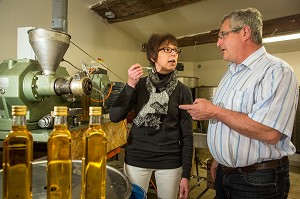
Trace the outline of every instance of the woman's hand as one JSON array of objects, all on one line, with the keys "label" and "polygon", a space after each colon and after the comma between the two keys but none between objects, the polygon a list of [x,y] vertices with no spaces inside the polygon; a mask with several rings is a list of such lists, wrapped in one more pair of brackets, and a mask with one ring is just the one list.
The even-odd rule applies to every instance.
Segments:
[{"label": "woman's hand", "polygon": [[189,179],[185,178],[182,178],[180,184],[180,197],[178,198],[183,199],[188,199],[189,191]]},{"label": "woman's hand", "polygon": [[128,69],[128,79],[127,84],[132,87],[135,88],[136,84],[138,83],[139,79],[143,74],[143,72],[142,68],[140,64],[137,63],[133,65]]}]

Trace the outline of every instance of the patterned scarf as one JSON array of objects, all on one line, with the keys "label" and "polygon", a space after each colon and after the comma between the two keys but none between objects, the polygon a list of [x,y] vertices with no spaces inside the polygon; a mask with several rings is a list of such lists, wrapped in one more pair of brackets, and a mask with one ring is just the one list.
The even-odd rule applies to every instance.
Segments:
[{"label": "patterned scarf", "polygon": [[[160,79],[154,66],[153,70],[149,70],[149,75],[146,81],[146,86],[149,93],[149,100],[143,107],[140,111],[137,116],[133,121],[137,126],[154,127],[157,131],[161,126],[161,122],[162,124],[161,117],[163,115],[167,115],[168,107],[169,97],[172,93],[177,85],[178,82],[177,77],[177,69],[168,74],[167,76]],[[157,88],[160,92],[156,93]]]}]

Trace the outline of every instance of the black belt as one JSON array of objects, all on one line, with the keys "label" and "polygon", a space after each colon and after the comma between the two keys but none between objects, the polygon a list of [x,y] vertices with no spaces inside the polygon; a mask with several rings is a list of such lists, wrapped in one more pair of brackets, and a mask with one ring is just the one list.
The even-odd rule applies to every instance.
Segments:
[{"label": "black belt", "polygon": [[261,170],[270,169],[279,167],[289,162],[289,160],[287,156],[285,156],[280,159],[276,160],[272,160],[259,163],[254,164],[249,166],[243,167],[239,167],[235,168],[227,167],[223,165],[220,165],[224,173],[249,173],[254,171]]}]

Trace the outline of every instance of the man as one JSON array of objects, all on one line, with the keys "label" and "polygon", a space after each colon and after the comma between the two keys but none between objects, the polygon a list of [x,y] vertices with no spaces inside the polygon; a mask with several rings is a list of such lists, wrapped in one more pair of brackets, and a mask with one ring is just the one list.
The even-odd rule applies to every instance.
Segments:
[{"label": "man", "polygon": [[213,103],[203,98],[196,99],[192,105],[180,105],[180,108],[187,110],[194,120],[210,120],[207,139],[210,151],[214,159],[211,169],[211,173],[215,182],[216,194],[217,198],[287,198],[289,190],[289,169],[288,156],[295,153],[295,148],[291,141],[293,126],[298,100],[298,90],[297,79],[290,65],[282,60],[267,53],[262,43],[262,18],[260,12],[253,8],[248,8],[234,11],[223,18],[217,45],[223,53],[223,59],[230,62],[228,70],[223,77],[214,96]]}]

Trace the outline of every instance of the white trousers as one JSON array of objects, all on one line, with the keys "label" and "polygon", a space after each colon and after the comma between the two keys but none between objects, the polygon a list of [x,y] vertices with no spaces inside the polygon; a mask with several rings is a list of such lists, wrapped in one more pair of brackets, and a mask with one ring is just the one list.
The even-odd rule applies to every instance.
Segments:
[{"label": "white trousers", "polygon": [[154,172],[157,189],[157,195],[159,199],[174,199],[178,198],[178,194],[181,177],[182,171],[182,167],[181,167],[174,169],[152,169],[136,167],[129,165],[124,163],[124,171],[125,175],[129,178],[130,182],[138,185],[143,188],[146,192],[147,194],[150,180],[152,173],[153,172]]}]

